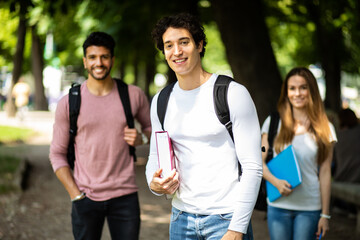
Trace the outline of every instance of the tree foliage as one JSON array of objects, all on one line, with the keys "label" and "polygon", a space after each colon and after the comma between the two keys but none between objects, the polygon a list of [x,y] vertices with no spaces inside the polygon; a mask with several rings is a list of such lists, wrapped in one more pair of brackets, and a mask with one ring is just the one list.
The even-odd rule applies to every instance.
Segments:
[{"label": "tree foliage", "polygon": [[359,35],[359,2],[355,0],[335,1],[337,0],[314,0],[310,1],[304,0],[297,1],[287,0],[279,0],[275,1],[265,1],[267,12],[267,21],[272,39],[273,39],[273,45],[281,71],[283,75],[293,66],[299,65],[303,65],[307,66],[315,63],[322,67],[326,81],[326,93],[325,106],[335,111],[339,110],[341,106],[341,91],[340,84],[342,71],[359,74],[359,43],[358,39]]},{"label": "tree foliage", "polygon": [[13,17],[14,13],[11,13],[9,9],[7,8],[0,8],[0,23],[2,27],[0,29],[0,66],[9,66],[10,69],[12,69],[12,58],[15,52],[17,39],[16,38],[16,32],[18,24],[18,18]]},{"label": "tree foliage", "polygon": [[[210,72],[227,73],[230,68],[236,80],[247,86],[261,112],[260,120],[275,107],[282,78],[293,66],[315,64],[323,67],[328,86],[327,106],[335,110],[339,107],[341,70],[355,75],[360,73],[360,31],[359,0],[297,0],[279,0],[269,1],[263,0],[245,1],[195,0],[171,1],[159,0],[155,1],[141,0],[110,0],[106,1],[94,0],[55,0],[51,1],[41,0],[0,1],[0,21],[2,25],[0,32],[0,65],[12,67],[17,39],[17,28],[19,21],[19,3],[26,4],[26,16],[28,27],[34,30],[38,37],[40,48],[45,49],[43,61],[44,65],[71,66],[80,74],[84,74],[82,66],[82,43],[91,31],[104,31],[112,35],[117,43],[115,55],[116,61],[113,73],[129,82],[141,86],[150,97],[154,92],[150,92],[151,86],[158,64],[166,66],[162,55],[157,52],[150,37],[151,30],[158,19],[166,15],[187,11],[199,16],[205,25],[209,44],[203,63],[205,68]],[[31,70],[30,58],[31,50],[30,30],[25,39],[23,73]],[[47,52],[46,37],[51,35],[54,39],[55,52]],[[168,69],[168,78],[173,80],[174,74]],[[268,88],[273,88],[274,92],[269,93]]]}]

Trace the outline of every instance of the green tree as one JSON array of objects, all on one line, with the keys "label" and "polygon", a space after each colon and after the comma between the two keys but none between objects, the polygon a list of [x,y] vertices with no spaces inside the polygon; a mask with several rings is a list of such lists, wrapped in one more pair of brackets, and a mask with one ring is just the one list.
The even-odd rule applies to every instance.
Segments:
[{"label": "green tree", "polygon": [[44,44],[41,40],[37,32],[37,29],[35,24],[31,29],[32,37],[32,52],[31,56],[32,68],[32,72],[34,77],[35,87],[34,109],[37,110],[48,110],[48,105],[47,100],[45,94],[43,83],[43,71],[44,67],[43,54],[43,50]]},{"label": "green tree", "polygon": [[11,91],[13,87],[17,82],[20,77],[22,72],[23,58],[25,42],[26,30],[27,24],[27,20],[26,15],[28,6],[32,3],[28,0],[19,1],[18,5],[14,2],[10,2],[10,10],[14,12],[18,6],[18,10],[19,18],[19,23],[17,33],[17,38],[16,51],[13,60],[13,65],[12,78],[10,90],[7,95],[6,108],[7,115],[11,117],[15,116],[16,112],[16,108],[14,103],[12,100],[12,91]]},{"label": "green tree", "polygon": [[359,34],[359,2],[355,0],[339,1],[333,0],[291,1],[279,0],[277,1],[265,1],[267,13],[267,20],[278,61],[283,73],[287,72],[293,65],[308,65],[316,63],[320,65],[324,71],[326,83],[326,89],[325,106],[330,109],[336,112],[341,108],[341,72],[344,71],[354,74],[359,74]]},{"label": "green tree", "polygon": [[247,87],[257,107],[258,115],[261,123],[269,113],[276,109],[276,103],[280,93],[281,79],[273,52],[266,24],[264,19],[262,2],[260,0],[248,1],[229,1],[211,0],[215,19],[220,31],[222,39],[226,47],[226,53],[229,63],[234,74],[235,79]]},{"label": "green tree", "polygon": [[16,35],[16,33],[18,25],[18,18],[14,18],[14,13],[10,11],[9,7],[3,8],[0,7],[0,23],[2,27],[0,29],[0,65],[3,66],[9,66],[8,68],[11,69],[13,67],[8,65],[12,64],[13,56],[15,52],[16,51],[13,51],[16,47],[17,40]]},{"label": "green tree", "polygon": [[6,107],[6,109],[8,116],[15,116],[16,110],[14,103],[12,100],[12,88],[17,82],[20,77],[26,70],[23,65],[24,61],[31,62],[32,71],[35,79],[34,83],[35,87],[35,110],[47,110],[47,101],[45,96],[44,89],[42,82],[43,58],[42,53],[43,43],[42,45],[36,30],[36,23],[31,28],[31,33],[32,37],[30,41],[32,46],[31,59],[24,59],[25,42],[27,29],[29,26],[29,15],[31,10],[34,6],[31,0],[23,0],[21,1],[11,1],[5,4],[0,5],[4,8],[9,8],[10,12],[16,13],[16,16],[13,18],[19,18],[19,23],[17,33],[17,38],[16,51],[13,58],[13,62],[12,79],[10,88],[8,92]]},{"label": "green tree", "polygon": [[[287,0],[265,1],[240,1],[200,0],[170,1],[160,0],[156,1],[134,0],[130,1],[68,0],[45,1],[41,0],[32,0],[33,5],[26,9],[30,11],[28,25],[32,27],[34,39],[33,44],[38,43],[39,49],[43,50],[46,34],[53,34],[55,41],[55,51],[52,57],[46,58],[43,64],[50,64],[59,58],[62,66],[73,65],[81,71],[82,43],[91,31],[104,31],[114,36],[117,43],[116,54],[116,64],[113,72],[116,77],[120,77],[129,83],[138,84],[150,96],[151,85],[156,71],[156,65],[165,63],[162,54],[158,54],[150,37],[153,26],[162,16],[187,11],[199,16],[205,24],[208,38],[214,37],[218,28],[221,38],[211,39],[204,61],[205,68],[212,72],[224,73],[230,64],[234,78],[248,88],[256,104],[260,121],[275,109],[280,90],[282,76],[295,65],[307,65],[318,62],[325,70],[327,85],[327,106],[335,110],[340,106],[340,72],[345,70],[354,73],[359,73],[359,45],[353,43],[359,40],[359,15],[354,13],[360,8],[357,0],[338,1],[334,0],[291,1]],[[168,75],[169,82],[175,80],[175,74],[169,68]],[[214,42],[218,45],[212,53],[210,45]],[[10,1],[18,7],[21,2],[30,2],[28,1]],[[34,55],[41,55],[40,50],[33,50]],[[42,65],[41,61],[32,61],[38,66]],[[333,39],[330,44],[323,39]]]}]

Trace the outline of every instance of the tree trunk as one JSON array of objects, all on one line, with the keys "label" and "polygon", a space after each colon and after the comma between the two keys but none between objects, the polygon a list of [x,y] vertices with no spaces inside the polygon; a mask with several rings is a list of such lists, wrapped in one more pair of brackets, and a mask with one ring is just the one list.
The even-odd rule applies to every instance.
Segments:
[{"label": "tree trunk", "polygon": [[43,60],[43,50],[42,52],[43,47],[39,38],[36,31],[36,26],[32,26],[32,56],[31,54],[32,61],[32,70],[34,78],[35,84],[34,105],[34,109],[37,110],[41,110],[45,111],[48,110],[48,105],[46,97],[44,92],[43,79],[43,65],[44,67]]},{"label": "tree trunk", "polygon": [[119,78],[122,80],[124,80],[125,74],[125,66],[126,68],[125,63],[125,62],[123,59],[120,63],[119,68]]},{"label": "tree trunk", "polygon": [[324,70],[325,74],[326,83],[325,106],[326,108],[331,110],[337,113],[341,110],[341,72],[340,59],[337,53],[337,49],[334,48],[334,43],[339,41],[339,37],[341,37],[341,32],[340,35],[336,32],[331,33],[322,35],[321,44],[323,49],[321,54],[322,66]]},{"label": "tree trunk", "polygon": [[9,91],[7,95],[6,108],[6,112],[9,117],[14,117],[16,114],[16,109],[15,104],[12,97],[12,90],[14,86],[18,81],[20,77],[22,72],[23,56],[25,43],[26,27],[27,21],[25,17],[25,14],[20,13],[19,26],[18,24],[17,40],[16,51],[14,57],[13,63],[14,67],[13,68],[11,85],[9,89]]},{"label": "tree trunk", "polygon": [[314,22],[316,26],[317,48],[319,51],[319,55],[321,63],[322,68],[325,73],[326,86],[325,103],[325,107],[337,113],[341,108],[341,88],[340,84],[341,80],[341,68],[340,51],[344,48],[341,41],[342,37],[341,30],[336,28],[326,20],[327,16],[326,15],[328,10],[325,1],[320,1],[319,4],[310,3],[306,6],[309,10],[310,16]]},{"label": "tree trunk", "polygon": [[151,61],[147,62],[145,68],[145,88],[144,90],[146,95],[150,98],[150,84],[154,81],[155,71],[156,71],[155,64],[155,57],[153,61]]},{"label": "tree trunk", "polygon": [[245,86],[251,94],[256,106],[260,123],[262,123],[271,111],[275,111],[279,96],[282,82],[273,51],[271,46],[270,39],[262,11],[262,5],[260,0],[244,1],[235,1],[213,0],[212,5],[215,19],[218,25],[222,39],[226,48],[226,54],[234,75],[234,79]]},{"label": "tree trunk", "polygon": [[138,86],[139,82],[139,60],[136,54],[135,54],[133,63],[134,71],[134,80],[133,84]]}]

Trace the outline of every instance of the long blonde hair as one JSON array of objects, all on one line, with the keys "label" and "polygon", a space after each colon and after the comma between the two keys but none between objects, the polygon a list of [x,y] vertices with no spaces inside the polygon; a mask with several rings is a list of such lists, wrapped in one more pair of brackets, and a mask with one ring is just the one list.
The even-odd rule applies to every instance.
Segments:
[{"label": "long blonde hair", "polygon": [[317,83],[315,78],[311,71],[304,67],[298,67],[292,69],[287,75],[282,85],[280,97],[278,103],[278,109],[281,120],[281,126],[280,131],[274,141],[274,148],[277,153],[281,152],[286,144],[290,144],[295,136],[294,127],[295,126],[292,107],[288,98],[288,82],[289,78],[296,75],[304,78],[308,85],[310,93],[308,104],[306,106],[306,110],[310,123],[309,131],[314,135],[318,146],[318,151],[317,160],[319,165],[325,161],[328,156],[331,145],[330,140],[330,136],[331,134],[329,126],[329,122],[325,112],[323,103],[321,99]]}]

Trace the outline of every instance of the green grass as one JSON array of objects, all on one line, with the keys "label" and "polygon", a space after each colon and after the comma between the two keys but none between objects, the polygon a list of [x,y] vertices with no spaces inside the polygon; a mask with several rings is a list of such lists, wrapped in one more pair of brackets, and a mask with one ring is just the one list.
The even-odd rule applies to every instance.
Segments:
[{"label": "green grass", "polygon": [[14,177],[15,173],[20,163],[20,159],[12,156],[2,155],[0,155],[0,194],[2,194],[7,193],[11,191],[16,190],[16,186],[13,185]]},{"label": "green grass", "polygon": [[[0,155],[0,194],[10,193],[8,192],[16,191],[18,187],[14,185],[14,179],[15,173],[20,163],[20,159],[13,156],[5,155]],[[0,126],[0,144],[11,144],[15,143],[24,142],[30,137],[34,134],[34,131],[30,129],[7,126]]]},{"label": "green grass", "polygon": [[34,131],[30,129],[25,128],[21,128],[8,126],[0,126],[0,143],[9,144],[7,143],[25,142],[30,136],[34,134]]}]

